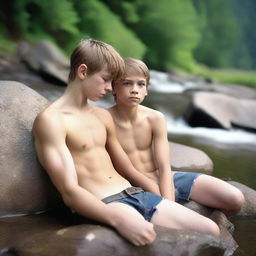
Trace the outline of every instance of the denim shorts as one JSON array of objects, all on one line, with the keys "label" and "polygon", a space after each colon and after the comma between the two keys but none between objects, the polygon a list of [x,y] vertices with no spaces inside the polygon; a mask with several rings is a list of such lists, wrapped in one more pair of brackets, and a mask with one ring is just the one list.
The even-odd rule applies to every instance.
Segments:
[{"label": "denim shorts", "polygon": [[173,176],[175,191],[175,201],[178,203],[182,204],[188,201],[190,197],[192,188],[194,184],[195,180],[198,176],[202,175],[202,173],[188,172],[175,172],[174,170],[173,175]]},{"label": "denim shorts", "polygon": [[163,198],[161,196],[153,194],[149,192],[145,192],[143,189],[136,187],[129,187],[121,192],[105,198],[101,200],[106,203],[117,202],[127,204],[131,206],[137,210],[147,221],[150,221],[153,215],[156,210],[156,207],[160,202]]}]

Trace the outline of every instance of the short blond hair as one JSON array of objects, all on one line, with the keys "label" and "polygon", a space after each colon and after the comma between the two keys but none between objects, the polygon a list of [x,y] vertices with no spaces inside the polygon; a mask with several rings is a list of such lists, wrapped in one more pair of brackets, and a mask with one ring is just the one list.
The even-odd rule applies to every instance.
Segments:
[{"label": "short blond hair", "polygon": [[70,63],[70,68],[69,79],[68,77],[69,82],[73,81],[76,77],[76,73],[78,68],[81,64],[85,64],[88,69],[88,74],[93,74],[100,71],[106,67],[108,71],[113,75],[113,79],[117,79],[123,76],[124,72],[124,60],[114,48],[110,45],[101,41],[93,39],[82,39],[71,54]]},{"label": "short blond hair", "polygon": [[124,63],[125,65],[124,74],[122,78],[121,76],[121,80],[123,77],[124,79],[128,72],[129,73],[134,73],[142,76],[145,77],[147,83],[147,87],[148,86],[150,78],[150,75],[149,70],[146,64],[142,61],[138,59],[130,58],[130,57],[128,58],[124,58]]}]

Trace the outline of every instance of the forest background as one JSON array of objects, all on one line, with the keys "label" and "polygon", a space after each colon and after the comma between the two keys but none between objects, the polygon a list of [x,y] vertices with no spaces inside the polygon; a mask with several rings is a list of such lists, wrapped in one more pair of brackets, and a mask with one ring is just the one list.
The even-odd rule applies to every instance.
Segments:
[{"label": "forest background", "polygon": [[91,37],[111,44],[125,57],[132,57],[144,60],[150,69],[162,71],[201,76],[217,82],[239,84],[256,87],[256,0],[148,0],[53,0],[49,1],[33,0],[18,0],[6,1],[0,0],[0,55],[13,52],[18,41],[26,40],[32,43],[42,39],[47,39],[59,46],[68,56],[76,44],[84,37]]}]

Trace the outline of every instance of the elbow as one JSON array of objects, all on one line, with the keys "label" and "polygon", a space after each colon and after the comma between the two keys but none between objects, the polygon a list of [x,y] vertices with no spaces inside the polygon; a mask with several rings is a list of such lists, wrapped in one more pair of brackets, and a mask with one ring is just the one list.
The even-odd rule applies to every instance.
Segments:
[{"label": "elbow", "polygon": [[71,188],[66,188],[62,190],[61,193],[62,198],[66,206],[70,208],[73,208],[74,202],[76,200],[73,200],[77,197],[74,196],[75,192],[75,190]]},{"label": "elbow", "polygon": [[69,198],[71,197],[69,197],[65,195],[66,196],[62,196],[62,198],[64,202],[64,204],[68,207],[72,209],[73,208],[72,205],[72,200]]}]

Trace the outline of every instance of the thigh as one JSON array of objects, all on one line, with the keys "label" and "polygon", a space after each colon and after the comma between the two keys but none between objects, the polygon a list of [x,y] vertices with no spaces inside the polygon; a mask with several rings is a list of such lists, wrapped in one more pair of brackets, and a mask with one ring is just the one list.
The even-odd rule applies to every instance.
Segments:
[{"label": "thigh", "polygon": [[125,214],[127,214],[133,217],[135,217],[145,220],[143,216],[133,207],[127,204],[118,202],[112,202],[107,204],[110,205],[108,206],[115,208],[117,211],[122,212]]},{"label": "thigh", "polygon": [[157,209],[152,218],[151,221],[154,224],[171,228],[178,229],[186,229],[200,232],[215,235],[219,235],[219,229],[216,223],[206,217],[201,215],[196,212],[181,205],[175,202],[164,199],[157,205]]},{"label": "thigh", "polygon": [[225,208],[226,205],[233,199],[233,195],[236,194],[237,190],[235,187],[222,180],[212,176],[206,175],[202,175],[196,179],[193,187],[191,193],[191,199],[201,204],[216,208]]}]

